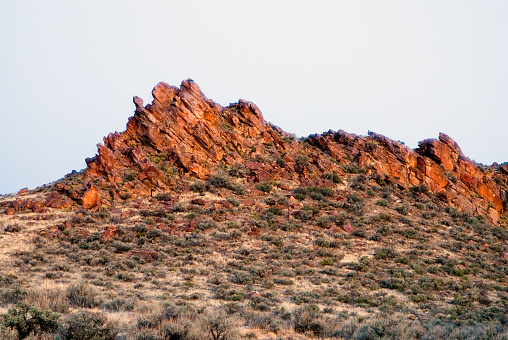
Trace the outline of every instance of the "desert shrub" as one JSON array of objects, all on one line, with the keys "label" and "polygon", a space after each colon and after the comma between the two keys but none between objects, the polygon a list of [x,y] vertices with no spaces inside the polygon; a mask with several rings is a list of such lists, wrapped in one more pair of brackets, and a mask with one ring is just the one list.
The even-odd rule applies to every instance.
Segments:
[{"label": "desert shrub", "polygon": [[204,219],[198,226],[197,225],[198,229],[203,230],[210,229],[218,227],[217,226],[216,222],[211,219]]},{"label": "desert shrub", "polygon": [[9,327],[10,328],[5,328],[0,322],[0,339],[5,340],[18,340],[19,338],[18,332],[14,329]]},{"label": "desert shrub", "polygon": [[16,285],[12,285],[14,286],[11,288],[0,289],[0,302],[2,305],[9,304],[15,304],[22,301],[26,296],[27,292],[23,289]]},{"label": "desert shrub", "polygon": [[271,191],[272,187],[272,185],[268,182],[260,182],[254,187],[258,190],[268,193]]},{"label": "desert shrub", "polygon": [[357,193],[353,193],[349,195],[347,199],[348,203],[352,204],[357,203],[363,202],[363,198],[358,194]]},{"label": "desert shrub", "polygon": [[320,216],[316,221],[316,224],[320,227],[325,228],[329,228],[333,221],[333,216],[329,216],[325,215],[324,216]]},{"label": "desert shrub", "polygon": [[412,191],[412,192],[418,194],[416,193],[428,194],[429,192],[429,188],[426,184],[422,184],[420,185],[414,186],[409,189]]},{"label": "desert shrub", "polygon": [[195,322],[185,318],[180,317],[178,318],[173,318],[166,320],[162,322],[160,328],[161,332],[165,339],[172,340],[198,340],[204,334],[200,333],[198,334],[197,330],[195,326]]},{"label": "desert shrub", "polygon": [[303,306],[297,309],[292,313],[294,326],[295,331],[299,333],[304,333],[320,337],[326,337],[332,335],[330,331],[334,328],[334,324],[331,320],[323,318],[320,314],[319,309],[317,305],[312,304],[310,305]]},{"label": "desert shrub", "polygon": [[507,230],[502,227],[494,227],[492,230],[492,234],[502,241],[507,241],[508,239],[508,230]]},{"label": "desert shrub", "polygon": [[5,328],[11,328],[16,330],[20,338],[22,339],[26,337],[32,332],[40,333],[41,332],[52,332],[56,330],[58,326],[58,321],[60,317],[60,314],[54,313],[50,310],[46,310],[24,304],[17,304],[14,308],[10,309],[7,313],[1,316],[3,320],[2,323]]},{"label": "desert shrub", "polygon": [[383,199],[384,200],[378,200],[376,203],[376,205],[386,207],[388,206],[388,202],[387,201]]},{"label": "desert shrub", "polygon": [[283,239],[279,237],[270,234],[266,234],[260,237],[261,240],[268,242],[278,247],[282,247],[283,245]]},{"label": "desert shrub", "polygon": [[163,194],[158,194],[155,198],[160,201],[170,201],[171,199],[171,195],[168,193],[161,193]]},{"label": "desert shrub", "polygon": [[201,321],[201,325],[204,331],[209,335],[210,339],[215,340],[224,340],[231,339],[234,335],[234,330],[235,332],[233,321],[225,312],[221,311],[219,312],[214,312],[209,315],[204,317]]},{"label": "desert shrub", "polygon": [[288,222],[283,223],[280,227],[281,230],[290,232],[294,231],[302,226],[294,221],[290,221]]},{"label": "desert shrub", "polygon": [[310,160],[308,156],[306,155],[300,155],[296,158],[295,162],[297,166],[304,167],[308,164]]},{"label": "desert shrub", "polygon": [[238,195],[243,195],[247,192],[246,191],[245,187],[241,184],[236,184],[233,189],[234,193]]},{"label": "desert shrub", "polygon": [[377,251],[374,257],[377,259],[395,258],[399,256],[398,252],[391,248],[381,248],[381,249]]},{"label": "desert shrub", "polygon": [[132,246],[133,245],[119,241],[117,241],[113,243],[112,246],[113,247],[115,252],[120,253],[122,253],[131,250]]},{"label": "desert shrub", "polygon": [[108,321],[104,314],[87,311],[80,311],[69,316],[65,321],[59,333],[63,340],[81,340],[85,339],[90,340],[104,340],[115,339],[118,332],[116,324]]},{"label": "desert shrub", "polygon": [[323,173],[322,178],[329,179],[333,181],[333,183],[343,183],[341,179],[335,170],[331,173]]},{"label": "desert shrub", "polygon": [[334,259],[330,258],[328,258],[321,260],[320,263],[321,266],[332,266],[334,263]]},{"label": "desert shrub", "polygon": [[131,334],[130,339],[137,340],[164,340],[164,338],[160,333],[159,331],[154,329],[148,328],[139,328],[141,329],[137,329]]},{"label": "desert shrub", "polygon": [[364,173],[365,171],[365,169],[364,168],[360,168],[357,163],[353,162],[352,163],[345,165],[341,166],[341,168],[344,172],[354,174]]},{"label": "desert shrub", "polygon": [[240,203],[235,197],[231,197],[227,198],[227,201],[232,204],[233,204],[233,206],[237,207],[241,204]]},{"label": "desert shrub", "polygon": [[97,294],[93,288],[84,282],[80,282],[74,285],[70,285],[67,289],[66,295],[71,305],[78,307],[85,308],[94,308],[100,304],[100,300]]},{"label": "desert shrub", "polygon": [[359,190],[364,191],[367,189],[367,182],[368,178],[367,177],[363,175],[360,175],[353,178],[352,178],[350,186],[351,188]]},{"label": "desert shrub", "polygon": [[207,188],[205,183],[201,181],[196,181],[190,185],[190,190],[194,192],[200,193],[204,193],[205,192]]},{"label": "desert shrub", "polygon": [[50,310],[54,312],[62,314],[67,312],[69,308],[69,303],[65,295],[65,291],[61,289],[43,289],[41,290],[31,290],[27,291],[26,297],[23,299],[23,303],[32,306],[46,310]]},{"label": "desert shrub", "polygon": [[250,301],[249,304],[253,309],[261,311],[267,311],[269,310],[272,303],[266,298],[262,296],[253,296]]},{"label": "desert shrub", "polygon": [[239,163],[235,163],[229,168],[228,173],[230,176],[237,177],[243,177],[247,176],[250,172],[250,170],[243,164]]},{"label": "desert shrub", "polygon": [[133,171],[125,171],[124,174],[124,180],[128,182],[134,180],[136,177],[136,173]]},{"label": "desert shrub", "polygon": [[18,224],[8,224],[4,229],[5,232],[9,232],[13,233],[18,232],[22,229],[21,228]]},{"label": "desert shrub", "polygon": [[209,184],[219,188],[226,188],[230,189],[233,187],[231,178],[226,172],[222,171],[218,171],[209,178],[208,181]]},{"label": "desert shrub", "polygon": [[291,299],[294,303],[298,304],[307,303],[317,303],[321,302],[322,297],[319,293],[312,291],[302,291],[290,297],[292,298]]},{"label": "desert shrub", "polygon": [[409,204],[406,203],[402,205],[394,208],[399,213],[403,215],[407,215],[410,209],[410,208]]}]

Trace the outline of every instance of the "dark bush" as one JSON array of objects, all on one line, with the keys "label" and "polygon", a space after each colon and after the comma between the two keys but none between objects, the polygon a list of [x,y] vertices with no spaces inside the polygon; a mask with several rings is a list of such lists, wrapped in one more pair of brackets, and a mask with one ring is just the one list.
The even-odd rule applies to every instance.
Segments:
[{"label": "dark bush", "polygon": [[399,255],[394,249],[390,248],[381,248],[380,250],[376,252],[375,257],[377,259],[395,258],[399,256]]},{"label": "dark bush", "polygon": [[196,181],[190,185],[190,190],[194,192],[200,193],[204,193],[205,192],[207,188],[205,183],[201,181]]},{"label": "dark bush", "polygon": [[225,188],[232,189],[232,186],[233,187],[231,178],[226,172],[222,171],[218,171],[209,178],[208,181],[209,184],[219,188]]},{"label": "dark bush", "polygon": [[96,292],[89,285],[84,282],[81,282],[74,285],[68,286],[66,295],[71,305],[78,307],[85,308],[94,308],[100,304],[100,300],[99,300]]},{"label": "dark bush", "polygon": [[51,332],[56,330],[58,326],[58,321],[60,317],[60,314],[54,313],[50,310],[45,310],[24,304],[18,304],[12,309],[11,309],[5,314],[1,316],[3,319],[2,323],[4,327],[15,329],[18,333],[19,337],[22,339],[26,337],[32,332],[38,333],[43,332]]},{"label": "dark bush", "polygon": [[268,193],[271,191],[272,187],[272,185],[268,182],[261,182],[257,184],[255,188],[258,190]]},{"label": "dark bush", "polygon": [[59,333],[64,340],[85,340],[83,339],[92,340],[104,340],[115,339],[118,332],[116,325],[112,322],[108,322],[107,318],[101,313],[96,313],[88,311],[80,311],[74,314],[73,314],[67,318]]},{"label": "dark bush", "polygon": [[229,168],[228,173],[230,176],[237,177],[243,177],[247,176],[250,172],[250,170],[244,165],[240,163],[235,163]]}]

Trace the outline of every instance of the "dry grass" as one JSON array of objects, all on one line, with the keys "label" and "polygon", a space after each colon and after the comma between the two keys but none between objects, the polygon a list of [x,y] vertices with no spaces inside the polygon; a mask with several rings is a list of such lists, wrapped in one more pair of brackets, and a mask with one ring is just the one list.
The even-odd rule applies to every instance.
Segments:
[{"label": "dry grass", "polygon": [[[507,261],[499,255],[507,250],[507,239],[481,218],[458,213],[438,200],[395,188],[370,185],[357,189],[344,184],[334,186],[332,197],[307,196],[300,202],[294,199],[295,191],[283,190],[274,185],[271,192],[258,197],[253,184],[243,181],[247,194],[239,195],[226,188],[204,193],[183,192],[168,202],[161,202],[154,198],[138,198],[97,212],[52,210],[44,215],[24,213],[13,216],[0,215],[0,288],[2,315],[19,302],[60,313],[63,321],[83,309],[103,314],[121,329],[120,335],[132,338],[150,333],[161,335],[169,329],[184,329],[188,322],[205,329],[211,315],[223,315],[230,330],[244,339],[369,338],[376,322],[383,325],[380,337],[397,335],[416,338],[419,333],[431,334],[431,325],[438,324],[439,336],[446,336],[469,325],[476,327],[470,334],[485,334],[493,326],[499,334],[506,331],[508,306]],[[104,239],[103,231],[110,226],[118,227],[118,233],[111,239]],[[404,216],[395,209],[403,204],[409,204]],[[352,224],[354,230],[351,234],[342,229],[344,223]],[[20,226],[19,231],[9,232],[4,228],[14,224]],[[196,198],[204,199],[205,205],[191,203]],[[345,183],[355,183],[355,174]]]}]

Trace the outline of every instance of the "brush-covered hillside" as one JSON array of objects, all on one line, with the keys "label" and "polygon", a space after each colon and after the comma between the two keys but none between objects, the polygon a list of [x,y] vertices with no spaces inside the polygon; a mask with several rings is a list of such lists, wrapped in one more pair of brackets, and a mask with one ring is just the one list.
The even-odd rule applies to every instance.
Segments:
[{"label": "brush-covered hillside", "polygon": [[442,132],[437,139],[423,140],[415,150],[374,132],[362,137],[337,130],[300,139],[265,121],[257,105],[244,100],[224,107],[206,98],[194,81],[186,79],[179,88],[160,82],[153,90],[153,102],[146,105],[135,96],[135,115],[129,118],[125,132],[109,134],[98,147],[98,155],[86,160],[87,168],[39,188],[0,197],[0,339],[444,339],[508,339],[508,164],[478,165],[466,157],[454,140]]}]

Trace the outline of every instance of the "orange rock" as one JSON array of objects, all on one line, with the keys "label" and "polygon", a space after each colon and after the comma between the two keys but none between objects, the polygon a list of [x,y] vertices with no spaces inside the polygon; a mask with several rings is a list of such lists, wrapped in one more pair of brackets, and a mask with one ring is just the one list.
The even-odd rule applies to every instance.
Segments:
[{"label": "orange rock", "polygon": [[24,188],[20,190],[19,189],[18,195],[22,196],[28,194],[28,188]]},{"label": "orange rock", "polygon": [[82,200],[82,204],[84,209],[92,209],[92,208],[100,206],[100,195],[95,186],[91,185],[89,189],[84,193]]},{"label": "orange rock", "polygon": [[72,199],[64,195],[59,194],[57,191],[54,191],[48,195],[45,202],[45,206],[53,208],[61,209],[70,207],[73,203]]}]

